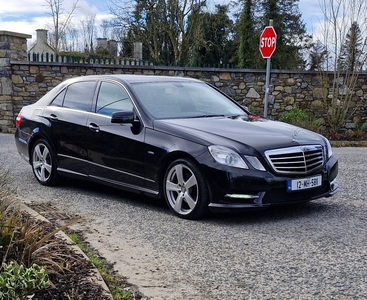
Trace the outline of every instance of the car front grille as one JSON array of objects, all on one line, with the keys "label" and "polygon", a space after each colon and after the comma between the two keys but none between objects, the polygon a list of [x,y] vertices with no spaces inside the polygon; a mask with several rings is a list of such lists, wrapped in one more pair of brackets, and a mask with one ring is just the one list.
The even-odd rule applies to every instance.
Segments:
[{"label": "car front grille", "polygon": [[266,151],[265,154],[267,159],[274,171],[278,173],[289,174],[312,174],[322,169],[324,162],[324,156],[323,147],[320,145],[309,145],[305,146],[300,146]]}]

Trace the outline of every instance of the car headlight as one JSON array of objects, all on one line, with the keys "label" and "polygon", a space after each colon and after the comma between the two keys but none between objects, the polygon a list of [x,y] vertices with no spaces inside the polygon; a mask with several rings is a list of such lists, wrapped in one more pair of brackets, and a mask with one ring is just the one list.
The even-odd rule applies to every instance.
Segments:
[{"label": "car headlight", "polygon": [[232,167],[236,167],[245,169],[249,169],[248,165],[245,162],[238,153],[237,153],[231,149],[224,146],[214,145],[208,147],[209,151],[214,159],[220,164]]},{"label": "car headlight", "polygon": [[326,144],[327,158],[329,159],[333,154],[332,148],[330,143],[326,138],[325,141],[326,139]]}]

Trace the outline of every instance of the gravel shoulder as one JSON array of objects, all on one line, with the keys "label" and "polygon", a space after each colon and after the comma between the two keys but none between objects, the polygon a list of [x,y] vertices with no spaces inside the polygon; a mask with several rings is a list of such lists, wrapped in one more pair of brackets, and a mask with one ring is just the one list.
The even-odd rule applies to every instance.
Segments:
[{"label": "gravel shoulder", "polygon": [[339,174],[338,181],[341,191],[334,197],[315,201],[309,204],[233,214],[212,215],[207,219],[199,221],[182,220],[170,213],[164,202],[78,181],[67,181],[61,186],[54,188],[40,186],[34,178],[30,166],[23,161],[16,152],[12,135],[0,134],[0,156],[9,166],[14,186],[23,202],[30,203],[50,203],[64,213],[77,214],[84,218],[75,228],[83,231],[89,243],[110,261],[115,263],[115,269],[133,284],[137,285],[142,293],[151,299],[206,299],[367,299],[367,236],[365,227],[367,223],[367,198],[365,192],[365,176],[367,169],[367,148],[335,148],[334,152],[339,157]]}]

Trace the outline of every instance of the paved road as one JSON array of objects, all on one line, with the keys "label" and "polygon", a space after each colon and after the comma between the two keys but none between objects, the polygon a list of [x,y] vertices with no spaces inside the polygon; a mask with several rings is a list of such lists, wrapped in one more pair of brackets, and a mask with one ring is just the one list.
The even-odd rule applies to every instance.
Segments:
[{"label": "paved road", "polygon": [[335,197],[316,201],[308,205],[234,214],[214,215],[203,221],[186,221],[173,216],[163,202],[97,186],[89,186],[85,183],[69,181],[59,187],[51,188],[40,186],[34,178],[30,167],[16,153],[12,135],[0,134],[0,161],[10,168],[14,187],[23,201],[41,203],[50,202],[60,211],[79,214],[84,218],[78,226],[85,232],[89,242],[111,261],[116,262],[116,269],[136,284],[145,295],[152,299],[204,299],[235,299],[367,299],[367,197],[365,192],[367,167],[367,148],[339,148],[334,150],[340,161],[340,173],[338,181],[342,191]]}]

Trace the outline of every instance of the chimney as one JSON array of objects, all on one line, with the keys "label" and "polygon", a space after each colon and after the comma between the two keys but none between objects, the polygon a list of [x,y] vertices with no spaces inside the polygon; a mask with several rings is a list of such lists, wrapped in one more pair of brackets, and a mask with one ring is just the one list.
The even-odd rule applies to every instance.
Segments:
[{"label": "chimney", "polygon": [[135,42],[133,43],[134,49],[134,59],[137,59],[141,60],[142,58],[142,42]]},{"label": "chimney", "polygon": [[38,29],[36,30],[37,34],[37,44],[44,45],[42,44],[47,44],[47,30],[43,29]]},{"label": "chimney", "polygon": [[97,49],[107,49],[107,38],[97,38]]},{"label": "chimney", "polygon": [[117,41],[115,40],[109,40],[108,43],[109,52],[110,56],[114,57],[117,56]]}]

